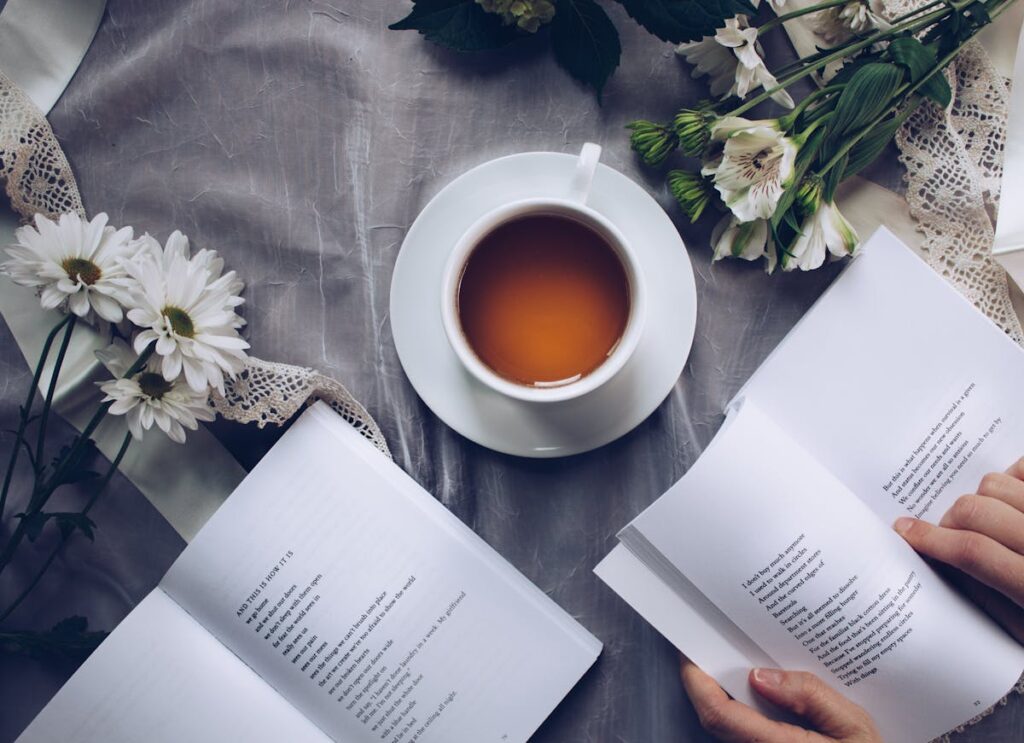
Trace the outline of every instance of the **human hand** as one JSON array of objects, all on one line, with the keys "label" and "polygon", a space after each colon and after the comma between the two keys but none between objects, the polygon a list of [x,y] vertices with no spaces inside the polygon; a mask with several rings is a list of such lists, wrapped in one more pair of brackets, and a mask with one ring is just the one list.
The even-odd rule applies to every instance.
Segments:
[{"label": "human hand", "polygon": [[893,527],[919,553],[955,568],[957,572],[952,577],[965,593],[973,599],[1018,641],[1024,644],[1024,459],[1020,459],[1005,473],[990,473],[983,478],[975,494],[965,495],[958,499],[936,526],[913,518],[899,518]]},{"label": "human hand", "polygon": [[712,678],[683,656],[681,670],[683,684],[705,730],[722,741],[769,743],[883,743],[871,718],[866,711],[826,685],[815,675],[802,672],[789,672],[772,669],[753,669],[749,678],[751,686],[762,696],[776,705],[797,715],[808,723],[808,728],[772,720],[750,707],[729,697]]}]

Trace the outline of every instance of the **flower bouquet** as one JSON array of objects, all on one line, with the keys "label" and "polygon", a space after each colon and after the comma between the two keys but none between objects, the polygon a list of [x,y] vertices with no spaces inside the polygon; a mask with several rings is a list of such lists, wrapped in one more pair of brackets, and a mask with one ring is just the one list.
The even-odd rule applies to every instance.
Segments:
[{"label": "flower bouquet", "polygon": [[[245,322],[237,313],[243,284],[233,271],[224,272],[224,263],[213,250],[190,253],[187,237],[175,231],[163,246],[148,234],[135,238],[132,228],[113,229],[103,213],[86,222],[76,213],[65,213],[55,221],[37,214],[33,225],[21,227],[1,269],[17,284],[37,290],[42,308],[62,312],[46,340],[21,410],[0,493],[0,521],[6,508],[21,455],[30,469],[32,488],[13,530],[0,547],[0,575],[10,564],[23,540],[34,541],[47,529],[57,529],[58,542],[26,586],[8,605],[0,607],[0,623],[4,622],[37,585],[66,542],[77,532],[92,540],[95,525],[88,514],[120,464],[133,439],[140,439],[154,427],[179,444],[201,422],[215,419],[208,401],[212,388],[223,392],[225,379],[243,370],[248,345],[238,334]],[[83,322],[100,326],[112,343],[95,354],[112,376],[100,384],[96,410],[83,430],[54,455],[46,452],[47,430],[62,365],[76,327]],[[74,616],[45,633],[0,632],[0,649],[33,654],[59,653],[86,654],[103,635],[87,632],[87,622]],[[103,474],[88,469],[97,449],[90,436],[107,416],[123,416],[127,429],[117,454]],[[90,496],[77,512],[49,509],[52,497],[63,485],[83,484]],[[44,369],[53,356],[49,380],[44,380]]]},{"label": "flower bouquet", "polygon": [[[755,27],[745,14],[731,19],[713,36],[679,46],[677,52],[694,65],[694,76],[709,76],[713,100],[680,111],[672,122],[662,124],[640,120],[630,124],[632,147],[649,166],[660,166],[676,151],[701,160],[700,168],[670,170],[666,177],[670,191],[693,222],[712,205],[725,212],[712,234],[714,258],[764,259],[767,271],[819,268],[829,255],[837,258],[853,254],[860,239],[835,205],[837,186],[873,162],[919,105],[949,106],[952,93],[943,71],[978,31],[1005,11],[1015,0],[935,0],[897,17],[885,18],[877,0],[827,0],[781,14]],[[759,38],[803,16],[811,16],[819,36],[828,44],[814,53],[772,72],[764,61]],[[770,100],[789,109],[787,114],[767,120],[745,118],[755,106]],[[787,89],[808,77],[820,82],[820,86],[797,104]],[[784,9],[784,0],[771,3],[778,12]]]}]

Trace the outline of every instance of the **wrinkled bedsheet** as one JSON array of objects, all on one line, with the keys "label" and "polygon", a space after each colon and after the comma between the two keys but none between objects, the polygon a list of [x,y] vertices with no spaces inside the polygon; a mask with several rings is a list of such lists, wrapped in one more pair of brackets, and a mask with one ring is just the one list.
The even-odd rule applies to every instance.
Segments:
[{"label": "wrinkled bedsheet", "polygon": [[[835,266],[810,275],[765,276],[759,267],[738,262],[710,265],[709,221],[692,227],[669,207],[690,247],[700,300],[696,337],[689,363],[666,402],[629,436],[600,450],[560,461],[532,461],[495,454],[463,439],[443,425],[417,398],[398,363],[388,318],[390,275],[405,232],[427,200],[463,170],[497,156],[529,150],[575,151],[588,139],[605,145],[604,162],[635,178],[669,208],[661,177],[642,168],[629,151],[624,125],[633,118],[667,119],[679,104],[706,94],[666,45],[639,30],[614,3],[605,3],[623,33],[624,62],[605,93],[604,106],[557,68],[540,43],[481,57],[460,56],[434,47],[412,32],[389,32],[385,27],[408,11],[407,0],[182,0],[111,0],[95,42],[50,118],[76,172],[87,209],[163,238],[175,228],[185,231],[196,246],[217,248],[248,282],[246,312],[253,352],[261,357],[314,367],[344,382],[380,422],[398,463],[605,643],[605,653],[534,738],[541,743],[671,743],[706,739],[680,690],[677,652],[590,572],[613,545],[615,533],[687,470],[721,424],[723,406],[836,275]],[[96,545],[76,544],[17,617],[22,626],[41,626],[73,613],[86,613],[97,627],[110,628],[154,585],[184,545],[128,481],[117,477],[94,515],[100,526]],[[6,659],[0,665],[0,740],[12,740],[74,669]],[[5,326],[0,325],[0,421],[9,428],[30,375]],[[247,467],[272,444],[275,433],[220,422],[214,432]],[[1024,704],[1017,700],[960,739],[1005,741],[1024,728]],[[892,159],[872,171],[875,179],[892,186],[900,179]],[[800,395],[799,380],[795,381],[782,395]]]}]

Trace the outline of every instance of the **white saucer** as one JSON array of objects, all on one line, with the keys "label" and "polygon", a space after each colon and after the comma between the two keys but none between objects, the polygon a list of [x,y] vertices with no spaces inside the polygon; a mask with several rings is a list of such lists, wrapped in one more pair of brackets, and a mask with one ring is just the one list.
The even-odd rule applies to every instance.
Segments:
[{"label": "white saucer", "polygon": [[458,177],[429,202],[409,230],[396,263],[391,286],[390,317],[398,356],[412,385],[424,402],[449,426],[472,441],[506,454],[542,458],[572,455],[600,447],[627,433],[648,417],[668,395],[682,371],[692,345],[696,318],[696,290],[691,264],[680,235],[663,209],[643,188],[624,175],[604,165],[599,165],[587,204],[615,224],[631,244],[637,256],[649,291],[645,331],[633,356],[619,374],[590,395],[562,403],[540,404],[512,400],[482,385],[465,370],[449,344],[442,325],[441,306],[442,274],[448,255],[462,234],[482,215],[503,204],[528,197],[565,197],[578,159],[574,155],[540,152],[508,156],[483,164]]}]

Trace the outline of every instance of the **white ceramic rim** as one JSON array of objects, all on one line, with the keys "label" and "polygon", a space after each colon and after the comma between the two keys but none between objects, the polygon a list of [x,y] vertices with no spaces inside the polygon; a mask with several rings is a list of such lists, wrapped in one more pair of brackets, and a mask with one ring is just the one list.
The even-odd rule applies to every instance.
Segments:
[{"label": "white ceramic rim", "polygon": [[696,334],[697,300],[694,274],[685,244],[663,207],[639,183],[607,165],[599,165],[586,203],[615,224],[628,239],[641,264],[647,289],[647,312],[644,333],[631,359],[616,377],[599,390],[580,399],[552,405],[532,405],[497,393],[468,373],[448,343],[438,309],[438,294],[450,249],[478,218],[505,203],[541,196],[567,198],[567,185],[580,159],[573,153],[529,152],[500,157],[472,167],[436,191],[409,228],[395,262],[388,314],[398,361],[415,393],[445,426],[474,443],[508,455],[544,459],[576,455],[609,444],[641,424],[678,385]]},{"label": "white ceramic rim", "polygon": [[[442,322],[448,342],[461,363],[478,381],[497,392],[512,398],[528,402],[545,403],[561,402],[582,397],[601,387],[621,371],[635,351],[642,335],[646,316],[646,288],[639,262],[625,237],[609,220],[579,201],[541,197],[525,199],[503,205],[483,215],[461,237],[451,252],[444,268],[441,292],[441,308]],[[573,219],[601,235],[617,254],[625,270],[629,284],[630,312],[623,335],[605,361],[592,371],[576,381],[549,387],[533,387],[516,383],[499,376],[477,356],[467,341],[458,316],[458,293],[465,265],[471,253],[485,236],[503,224],[526,215],[552,214]]]}]

